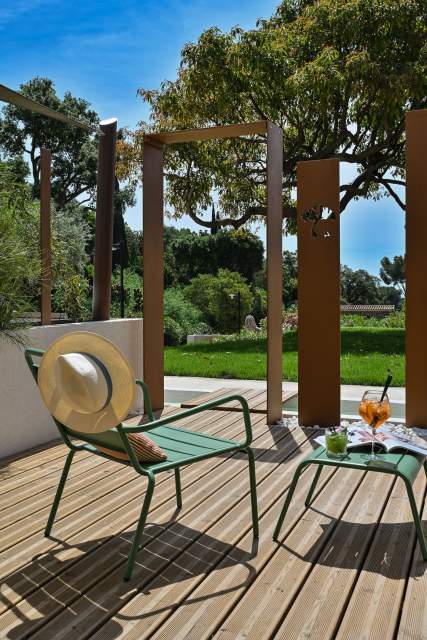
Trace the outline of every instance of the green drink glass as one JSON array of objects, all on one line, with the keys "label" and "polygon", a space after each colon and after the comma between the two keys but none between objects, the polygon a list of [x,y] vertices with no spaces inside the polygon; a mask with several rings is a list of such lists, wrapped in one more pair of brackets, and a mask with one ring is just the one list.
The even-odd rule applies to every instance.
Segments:
[{"label": "green drink glass", "polygon": [[348,438],[347,429],[340,427],[336,427],[334,428],[329,428],[325,429],[326,450],[327,456],[335,458],[339,458],[343,457],[347,455],[347,450]]}]

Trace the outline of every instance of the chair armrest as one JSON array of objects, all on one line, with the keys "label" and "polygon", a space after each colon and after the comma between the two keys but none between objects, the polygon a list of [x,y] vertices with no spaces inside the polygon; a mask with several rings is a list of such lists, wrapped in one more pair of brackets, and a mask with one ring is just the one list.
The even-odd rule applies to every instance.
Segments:
[{"label": "chair armrest", "polygon": [[221,398],[210,401],[176,414],[157,419],[153,417],[153,421],[148,424],[133,426],[121,425],[125,433],[134,433],[148,431],[157,427],[173,423],[202,412],[225,404],[231,401],[237,401],[241,404],[243,413],[246,435],[245,441],[241,443],[243,448],[251,444],[253,436],[249,407],[245,398],[236,394],[232,394]]},{"label": "chair armrest", "polygon": [[38,381],[38,364],[34,363],[33,356],[37,357],[41,357],[44,355],[45,351],[41,349],[35,348],[26,348],[24,352],[25,359],[36,382]]},{"label": "chair armrest", "polygon": [[154,421],[155,419],[152,408],[152,404],[149,389],[146,383],[139,379],[135,380],[136,385],[140,387],[143,393],[144,407],[144,413],[148,415],[150,422]]}]

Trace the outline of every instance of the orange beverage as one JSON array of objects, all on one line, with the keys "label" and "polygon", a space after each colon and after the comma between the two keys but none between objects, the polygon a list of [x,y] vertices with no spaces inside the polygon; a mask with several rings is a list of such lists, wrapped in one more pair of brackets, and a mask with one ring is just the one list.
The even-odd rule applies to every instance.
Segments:
[{"label": "orange beverage", "polygon": [[384,422],[390,418],[391,414],[390,404],[389,404],[388,400],[379,401],[375,400],[362,400],[359,407],[359,414],[365,422],[373,428],[378,429]]},{"label": "orange beverage", "polygon": [[391,409],[386,390],[391,380],[391,376],[389,376],[385,387],[382,393],[376,390],[369,391],[365,391],[359,406],[359,413],[362,418],[372,429],[372,439],[371,454],[369,458],[370,461],[375,461],[379,459],[375,452],[375,432],[391,415]]}]

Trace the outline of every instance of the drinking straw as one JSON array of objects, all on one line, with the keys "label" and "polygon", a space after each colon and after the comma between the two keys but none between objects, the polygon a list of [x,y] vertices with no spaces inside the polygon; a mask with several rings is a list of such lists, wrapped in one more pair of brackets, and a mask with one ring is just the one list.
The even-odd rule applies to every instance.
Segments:
[{"label": "drinking straw", "polygon": [[381,397],[380,402],[382,402],[383,401],[389,387],[391,383],[393,377],[391,373],[389,371]]}]

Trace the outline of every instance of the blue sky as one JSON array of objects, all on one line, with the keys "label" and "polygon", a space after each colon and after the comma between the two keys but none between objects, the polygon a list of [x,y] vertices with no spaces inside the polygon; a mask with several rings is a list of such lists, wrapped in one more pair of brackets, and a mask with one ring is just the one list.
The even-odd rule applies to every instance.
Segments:
[{"label": "blue sky", "polygon": [[[133,127],[139,120],[147,117],[148,111],[136,93],[138,87],[155,88],[165,79],[175,79],[182,46],[189,41],[194,41],[204,29],[213,26],[226,30],[237,24],[245,28],[254,27],[257,18],[270,16],[278,2],[267,0],[248,0],[244,3],[234,0],[164,0],[151,2],[132,0],[91,0],[67,2],[63,0],[0,0],[0,82],[17,90],[22,83],[37,75],[53,78],[60,94],[67,90],[89,101],[102,118],[117,116],[121,126]],[[377,275],[381,257],[404,253],[404,214],[389,198],[378,202],[360,201],[349,206],[341,218],[341,261],[353,268],[364,268]],[[141,197],[135,208],[127,213],[127,220],[135,229],[141,226]],[[295,238],[284,238],[284,248],[295,249]],[[190,221],[183,219],[177,224],[195,228]],[[341,176],[348,176],[348,169],[342,165]],[[260,228],[260,235],[264,240],[265,232]]]}]

